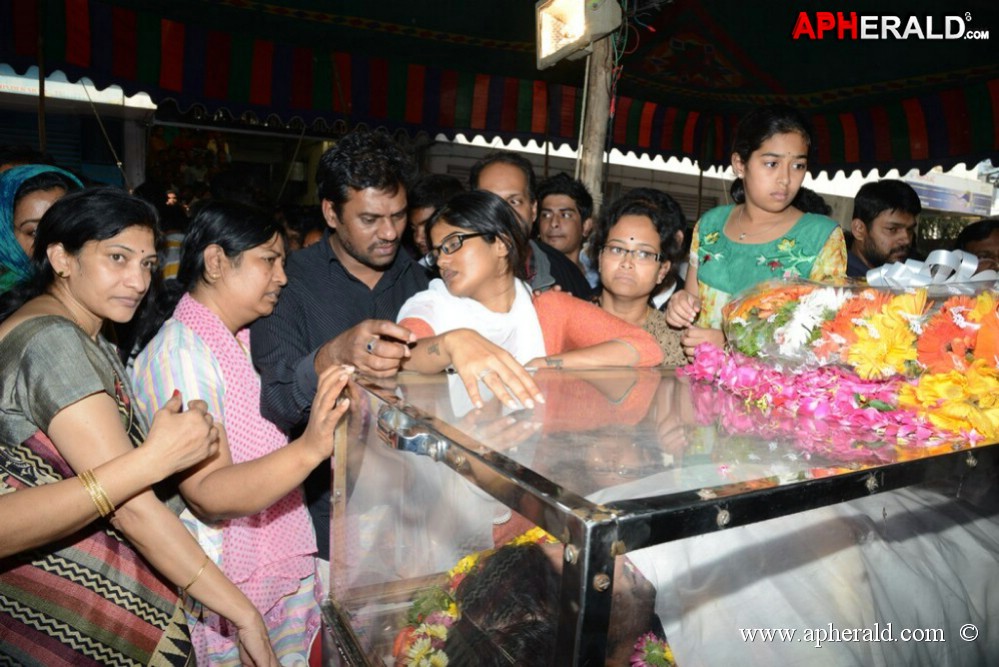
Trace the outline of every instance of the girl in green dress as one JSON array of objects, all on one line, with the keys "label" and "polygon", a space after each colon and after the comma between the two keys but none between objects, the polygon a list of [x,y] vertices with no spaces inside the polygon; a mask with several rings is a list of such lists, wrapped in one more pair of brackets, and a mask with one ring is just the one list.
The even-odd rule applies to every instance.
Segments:
[{"label": "girl in green dress", "polygon": [[811,139],[805,118],[797,111],[785,105],[756,108],[740,121],[733,144],[732,167],[737,177],[730,190],[735,204],[717,207],[704,214],[694,228],[685,287],[672,296],[667,307],[667,323],[684,331],[682,342],[685,353],[691,358],[697,345],[708,343],[721,347],[725,341],[721,330],[722,308],[738,293],[767,279],[796,277],[824,281],[845,276],[846,252],[843,231],[835,221],[825,216],[801,212],[793,203],[805,177]]}]

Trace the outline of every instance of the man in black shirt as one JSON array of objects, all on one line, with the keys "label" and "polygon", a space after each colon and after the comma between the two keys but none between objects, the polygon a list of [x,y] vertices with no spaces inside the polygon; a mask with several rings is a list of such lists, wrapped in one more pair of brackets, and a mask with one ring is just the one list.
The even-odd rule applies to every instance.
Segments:
[{"label": "man in black shirt", "polygon": [[[322,156],[315,176],[323,214],[328,227],[321,242],[290,255],[287,267],[288,282],[272,315],[255,321],[251,329],[252,358],[260,373],[262,385],[262,415],[293,435],[305,425],[316,388],[318,373],[333,364],[350,364],[369,376],[388,377],[398,372],[402,359],[408,356],[413,334],[393,321],[402,305],[410,296],[428,287],[425,272],[404,252],[398,252],[407,220],[407,187],[414,173],[412,161],[385,134],[354,131]],[[330,467],[321,465],[305,483],[306,494],[316,531],[320,558],[329,559],[329,505]]]},{"label": "man in black shirt", "polygon": [[[473,165],[470,175],[470,188],[490,191],[506,200],[517,213],[529,235],[537,215],[536,180],[531,163],[521,155],[506,151],[498,151],[488,154]],[[535,291],[542,291],[558,285],[561,290],[584,299],[590,299],[592,289],[580,269],[560,251],[537,239],[531,239],[527,271],[531,288]]]}]

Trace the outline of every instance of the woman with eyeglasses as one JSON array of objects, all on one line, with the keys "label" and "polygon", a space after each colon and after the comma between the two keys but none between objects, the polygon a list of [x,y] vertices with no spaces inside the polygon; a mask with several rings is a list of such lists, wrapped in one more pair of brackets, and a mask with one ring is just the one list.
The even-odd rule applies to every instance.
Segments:
[{"label": "woman with eyeglasses", "polygon": [[591,304],[563,292],[549,291],[534,297],[528,285],[524,258],[529,240],[513,209],[500,197],[485,191],[471,191],[455,196],[427,222],[426,231],[431,249],[426,259],[438,268],[441,278],[431,281],[429,289],[412,297],[401,309],[397,320],[419,338],[403,368],[430,373],[452,368],[460,376],[474,405],[481,406],[478,380],[506,404],[531,406],[544,399],[525,367],[588,368],[614,366],[657,366],[663,355],[654,337]]},{"label": "woman with eyeglasses", "polygon": [[681,252],[686,221],[680,206],[666,193],[650,188],[639,188],[628,193],[609,206],[601,216],[593,236],[590,253],[593,265],[598,266],[601,289],[596,301],[604,310],[648,332],[655,337],[663,352],[662,366],[674,367],[687,363],[681,343],[682,333],[668,326],[664,313],[652,306],[652,298],[676,283],[675,263]]}]

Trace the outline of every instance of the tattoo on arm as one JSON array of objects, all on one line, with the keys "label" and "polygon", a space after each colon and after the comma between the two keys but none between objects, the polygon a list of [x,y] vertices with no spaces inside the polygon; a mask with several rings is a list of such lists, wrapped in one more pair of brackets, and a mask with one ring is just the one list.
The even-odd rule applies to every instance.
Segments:
[{"label": "tattoo on arm", "polygon": [[559,368],[559,369],[563,367],[563,360],[558,358],[552,357],[545,357],[545,363],[547,367],[555,368]]},{"label": "tattoo on arm", "polygon": [[434,355],[439,356],[440,352],[439,343],[435,342],[428,346],[427,351],[427,355]]}]

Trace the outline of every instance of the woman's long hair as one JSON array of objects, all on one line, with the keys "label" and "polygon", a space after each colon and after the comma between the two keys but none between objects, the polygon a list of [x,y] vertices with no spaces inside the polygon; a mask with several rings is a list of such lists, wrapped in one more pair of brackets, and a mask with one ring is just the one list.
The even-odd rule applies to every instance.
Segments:
[{"label": "woman's long hair", "polygon": [[182,295],[192,291],[205,279],[206,271],[204,252],[211,245],[218,245],[233,265],[239,264],[243,252],[267,243],[277,234],[284,238],[284,230],[267,211],[242,202],[210,200],[198,208],[197,213],[190,223],[181,248],[179,267],[176,279],[166,281],[157,298],[143,314],[136,331],[135,342],[138,350],[146,346],[172,314]]},{"label": "woman's long hair", "polygon": [[527,258],[529,238],[514,209],[503,199],[494,193],[482,190],[474,190],[456,194],[426,222],[426,232],[429,246],[430,231],[438,222],[444,222],[452,226],[483,234],[483,238],[490,243],[501,242],[508,248],[508,260],[511,271],[515,277],[523,280],[527,280]]}]

